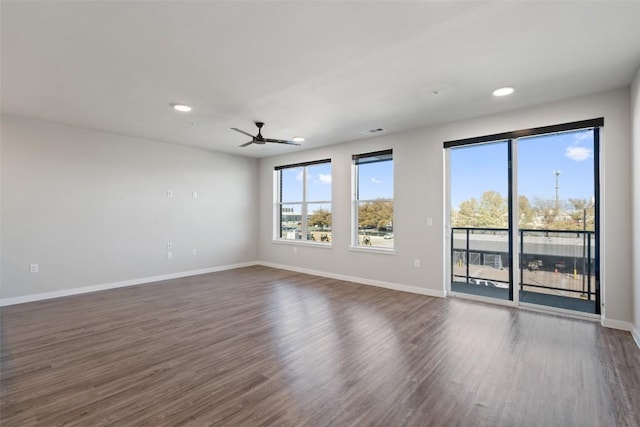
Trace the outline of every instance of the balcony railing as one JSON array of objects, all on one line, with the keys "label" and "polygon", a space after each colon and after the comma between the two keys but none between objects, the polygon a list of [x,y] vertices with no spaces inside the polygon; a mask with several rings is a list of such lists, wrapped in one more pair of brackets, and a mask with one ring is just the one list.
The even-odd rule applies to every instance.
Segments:
[{"label": "balcony railing", "polygon": [[[544,294],[588,300],[595,300],[596,295],[595,276],[595,240],[593,231],[573,230],[543,230],[521,229],[519,233],[519,263],[515,263],[514,267],[519,266],[519,282],[520,290]],[[501,228],[477,228],[453,227],[451,231],[452,247],[452,282],[481,285],[508,289],[509,279],[509,230]]]}]

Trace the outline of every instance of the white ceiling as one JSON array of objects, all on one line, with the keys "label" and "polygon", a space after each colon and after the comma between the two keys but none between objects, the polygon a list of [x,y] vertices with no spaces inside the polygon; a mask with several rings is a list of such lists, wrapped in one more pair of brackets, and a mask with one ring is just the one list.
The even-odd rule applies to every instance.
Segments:
[{"label": "white ceiling", "polygon": [[[640,2],[567,2],[359,1],[288,2],[138,1],[1,1],[1,112],[67,124],[255,157],[263,157],[367,137],[362,131],[382,127],[387,133],[492,113],[574,96],[628,86],[640,64]],[[307,137],[301,148],[271,144],[239,148],[248,138],[229,129],[234,126],[254,133],[256,120],[267,122],[262,134],[271,138]],[[502,85],[514,85],[517,93],[507,98],[492,98],[491,91]],[[192,113],[177,113],[169,107],[173,101],[192,105]]]}]

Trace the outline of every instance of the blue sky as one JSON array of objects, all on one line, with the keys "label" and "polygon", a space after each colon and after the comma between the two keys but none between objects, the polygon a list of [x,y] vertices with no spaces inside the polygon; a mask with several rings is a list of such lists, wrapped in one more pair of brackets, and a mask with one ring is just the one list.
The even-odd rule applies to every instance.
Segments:
[{"label": "blue sky", "polygon": [[[360,199],[393,198],[393,169],[392,162],[386,161],[359,165],[360,180],[359,181]],[[331,186],[332,180],[330,163],[307,166],[307,201],[331,201]],[[282,202],[302,202],[302,190],[303,168],[288,168],[282,170]],[[329,205],[323,204],[324,208],[329,210]]]},{"label": "blue sky", "polygon": [[[593,178],[593,132],[588,130],[518,139],[518,194],[527,196],[532,202],[535,197],[555,199],[555,180],[554,171],[559,171],[560,199],[565,200],[569,198],[592,198],[594,193]],[[483,192],[490,190],[496,191],[506,197],[507,193],[507,142],[501,142],[463,147],[451,149],[451,190],[452,206],[457,207],[461,201],[480,197]],[[393,162],[379,162],[359,165],[360,200],[374,200],[380,198],[393,198]],[[331,201],[331,163],[324,163],[307,167],[307,201]],[[302,167],[282,169],[283,185],[283,202],[302,202]],[[330,204],[310,206],[310,212],[321,206],[329,210]]]},{"label": "blue sky", "polygon": [[359,200],[392,199],[393,197],[393,161],[384,161],[382,162],[366,163],[358,165],[359,173]]},{"label": "blue sky", "polygon": [[[332,182],[331,167],[331,163],[324,163],[322,164],[307,166],[307,201],[331,201],[331,186]],[[282,202],[301,202],[303,193],[303,167],[297,168],[289,168],[281,170],[282,176]],[[309,206],[310,213],[320,207],[330,211],[330,203],[328,204],[320,204]]]},{"label": "blue sky", "polygon": [[[571,198],[584,198],[589,199],[594,196],[593,132],[589,130],[525,138],[519,138],[518,143],[518,194],[527,196],[531,202],[537,197],[555,200],[555,180],[554,171],[560,171],[559,180],[559,196],[562,201]],[[506,197],[507,193],[507,142],[493,143],[451,149],[451,203],[455,209],[460,202],[474,197],[478,199],[483,192],[490,190],[497,191]]]}]

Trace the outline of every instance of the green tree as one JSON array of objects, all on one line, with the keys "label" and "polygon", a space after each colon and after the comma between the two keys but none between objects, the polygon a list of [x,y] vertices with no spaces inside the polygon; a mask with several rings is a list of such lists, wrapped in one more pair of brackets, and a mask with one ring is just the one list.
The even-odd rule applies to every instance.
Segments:
[{"label": "green tree", "polygon": [[361,204],[358,209],[358,224],[359,228],[375,228],[379,230],[388,227],[389,224],[392,224],[393,218],[393,203],[388,201],[375,201]]},{"label": "green tree", "polygon": [[[583,230],[586,213],[586,230],[594,231],[595,218],[593,202],[586,199],[569,199],[568,203],[561,201],[557,204],[555,200],[535,197],[532,204],[526,196],[522,195],[518,197],[519,221],[519,227],[552,230]],[[508,227],[508,200],[495,191],[486,191],[481,196],[479,202],[474,198],[461,202],[458,209],[452,211],[451,224],[455,227],[504,228]]]},{"label": "green tree", "polygon": [[478,213],[478,203],[475,198],[471,198],[460,203],[459,209],[452,212],[452,226],[457,227],[473,227],[477,226],[476,224]]},{"label": "green tree", "polygon": [[478,219],[475,227],[506,228],[508,224],[507,207],[507,201],[497,191],[486,191],[481,195],[478,213]]},{"label": "green tree", "polygon": [[331,212],[322,208],[318,208],[317,210],[312,213],[308,220],[308,225],[312,227],[321,227],[323,228],[331,226],[332,220]]},{"label": "green tree", "polygon": [[[592,231],[596,228],[594,227],[595,221],[595,207],[593,202],[587,199],[569,198],[569,216],[571,219],[571,227],[567,229],[573,229],[580,230],[584,229]],[[586,218],[586,224],[584,223]]]},{"label": "green tree", "polygon": [[479,201],[473,198],[461,202],[458,209],[452,212],[452,226],[457,227],[476,227],[480,228],[484,227],[493,228],[506,228],[508,223],[507,208],[507,201],[498,192],[492,191],[486,191],[481,196]]},{"label": "green tree", "polygon": [[556,204],[555,200],[547,199],[536,197],[534,200],[533,207],[536,217],[541,229],[547,229],[549,230],[561,228],[557,219],[558,217],[558,212],[556,209]]},{"label": "green tree", "polygon": [[536,216],[531,204],[526,196],[520,195],[518,199],[519,219],[519,226],[522,228],[532,228],[535,226],[535,222]]}]

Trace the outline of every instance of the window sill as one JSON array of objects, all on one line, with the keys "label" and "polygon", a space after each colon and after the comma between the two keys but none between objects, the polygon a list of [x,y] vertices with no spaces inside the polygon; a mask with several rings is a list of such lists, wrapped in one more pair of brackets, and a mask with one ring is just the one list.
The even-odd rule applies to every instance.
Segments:
[{"label": "window sill", "polygon": [[313,242],[298,240],[273,239],[272,239],[272,243],[278,244],[289,245],[301,246],[316,247],[322,248],[329,249],[333,247],[331,243]]},{"label": "window sill", "polygon": [[371,247],[353,246],[349,246],[348,250],[351,251],[355,252],[374,253],[388,255],[395,255],[396,253],[395,249],[391,248],[377,248]]}]

